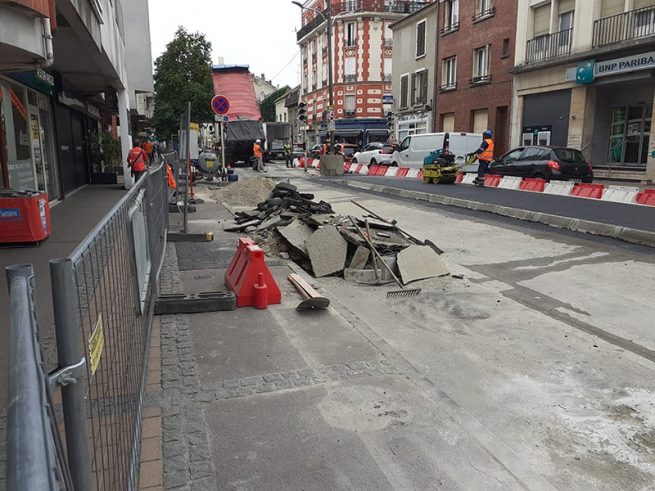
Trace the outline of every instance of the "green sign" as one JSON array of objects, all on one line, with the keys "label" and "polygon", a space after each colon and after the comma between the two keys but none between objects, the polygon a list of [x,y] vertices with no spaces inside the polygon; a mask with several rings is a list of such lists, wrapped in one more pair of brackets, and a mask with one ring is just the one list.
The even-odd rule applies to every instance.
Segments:
[{"label": "green sign", "polygon": [[595,64],[594,60],[586,60],[588,61],[579,62],[577,67],[576,74],[576,82],[579,84],[590,84],[594,82],[595,76]]}]

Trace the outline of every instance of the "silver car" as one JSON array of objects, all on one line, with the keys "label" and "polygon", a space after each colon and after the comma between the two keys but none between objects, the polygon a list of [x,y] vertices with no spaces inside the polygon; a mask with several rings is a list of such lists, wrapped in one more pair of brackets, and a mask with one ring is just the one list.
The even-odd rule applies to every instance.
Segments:
[{"label": "silver car", "polygon": [[359,151],[354,154],[352,161],[354,163],[360,163],[368,165],[392,165],[392,161],[393,147],[387,144],[379,142],[373,142],[366,145]]}]

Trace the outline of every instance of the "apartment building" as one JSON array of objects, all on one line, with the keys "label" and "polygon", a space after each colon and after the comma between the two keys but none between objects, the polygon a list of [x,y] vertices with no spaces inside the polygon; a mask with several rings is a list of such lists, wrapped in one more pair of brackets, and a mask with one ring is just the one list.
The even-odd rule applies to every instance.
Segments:
[{"label": "apartment building", "polygon": [[[390,25],[427,5],[429,1],[364,0],[330,1],[322,0],[307,0],[302,11],[302,27],[296,34],[301,53],[301,98],[307,105],[307,125],[308,143],[320,142],[327,137],[327,120],[332,113],[335,123],[335,136],[338,141],[359,144],[387,140],[386,111],[391,109],[393,38]],[[328,76],[328,55],[326,23],[328,4],[331,16],[334,107],[329,109]]]},{"label": "apartment building", "polygon": [[509,72],[513,65],[517,9],[517,0],[446,0],[441,3],[441,10],[438,17],[437,101],[435,130],[481,133],[487,129],[494,130],[497,155],[502,155],[509,147],[510,110],[512,95],[512,77]]},{"label": "apartment building", "polygon": [[393,123],[392,131],[394,139],[399,142],[409,135],[432,132],[434,128],[433,112],[436,80],[435,65],[437,54],[437,15],[439,4],[435,2],[391,25],[394,46],[392,83],[393,91],[392,119]]},{"label": "apartment building", "polygon": [[[137,25],[124,22],[124,0],[13,0],[0,3],[0,171],[3,188],[36,189],[47,192],[51,201],[56,201],[91,181],[104,170],[92,167],[89,138],[98,131],[110,129],[112,123],[119,126],[124,158],[131,147],[130,124],[130,107],[139,108],[136,95],[153,91],[147,0],[129,0],[129,9],[146,18]],[[126,171],[128,186],[131,179]]]},{"label": "apartment building", "polygon": [[595,175],[649,181],[655,179],[655,134],[652,126],[655,91],[653,81],[655,73],[655,0],[518,0],[518,8],[512,124],[512,143],[516,145],[539,143],[568,146],[581,149],[594,167]]}]

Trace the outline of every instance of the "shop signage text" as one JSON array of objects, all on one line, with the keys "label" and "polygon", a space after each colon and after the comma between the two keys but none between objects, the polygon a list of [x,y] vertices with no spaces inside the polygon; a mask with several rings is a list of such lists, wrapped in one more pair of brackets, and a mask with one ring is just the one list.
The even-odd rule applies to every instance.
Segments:
[{"label": "shop signage text", "polygon": [[655,52],[650,52],[637,55],[610,60],[597,62],[595,66],[594,73],[596,77],[606,76],[633,71],[655,68]]}]

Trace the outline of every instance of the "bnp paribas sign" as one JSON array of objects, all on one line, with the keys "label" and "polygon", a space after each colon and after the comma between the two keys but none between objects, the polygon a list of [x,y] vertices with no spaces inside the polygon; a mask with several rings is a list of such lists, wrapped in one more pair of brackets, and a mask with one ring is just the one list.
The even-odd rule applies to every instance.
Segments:
[{"label": "bnp paribas sign", "polygon": [[595,77],[599,77],[613,75],[628,72],[647,69],[655,68],[655,51],[653,52],[646,53],[610,60],[596,62],[594,69],[594,73]]},{"label": "bnp paribas sign", "polygon": [[642,70],[655,68],[655,51],[652,52],[597,62],[593,60],[588,60],[578,63],[576,70],[576,82],[579,84],[589,84],[594,82],[595,78]]}]

